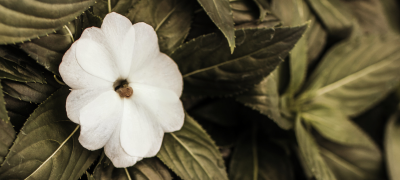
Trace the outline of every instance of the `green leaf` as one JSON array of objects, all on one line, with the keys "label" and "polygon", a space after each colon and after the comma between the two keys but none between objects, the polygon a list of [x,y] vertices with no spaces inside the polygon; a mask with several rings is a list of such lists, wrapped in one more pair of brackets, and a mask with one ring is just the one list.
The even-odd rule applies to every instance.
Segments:
[{"label": "green leaf", "polygon": [[238,96],[237,99],[240,102],[253,109],[258,111],[262,114],[267,116],[271,119],[275,121],[282,129],[289,129],[293,127],[293,123],[287,119],[281,117],[280,107],[279,100],[278,85],[276,79],[277,70],[275,70],[259,84],[258,83],[255,87],[241,95]]},{"label": "green leaf", "polygon": [[19,45],[21,49],[25,51],[32,59],[36,60],[39,64],[43,66],[48,70],[57,75],[59,75],[58,68],[64,54],[70,47],[74,40],[78,38],[76,35],[77,28],[75,27],[79,24],[73,21],[67,25],[63,26],[64,27],[58,30],[54,33],[52,33],[47,36],[36,39],[31,40],[30,42],[26,42]]},{"label": "green leaf", "polygon": [[171,174],[167,168],[159,159],[155,158],[146,158],[136,163],[134,166],[125,168],[115,168],[110,160],[105,156],[99,163],[96,167],[93,174],[94,179],[99,180],[132,180],[130,179],[139,180],[172,180]]},{"label": "green leaf", "polygon": [[379,152],[378,148],[372,140],[364,131],[354,123],[345,115],[340,111],[334,108],[325,105],[313,104],[302,108],[301,117],[307,122],[313,126],[321,135],[330,140],[344,145],[355,146],[362,146],[370,148],[374,148]]},{"label": "green leaf", "polygon": [[335,175],[337,179],[344,180],[369,180],[384,179],[382,176],[383,165],[382,160],[382,155],[379,149],[375,148],[370,148],[363,146],[352,146],[342,145],[317,137],[318,141],[320,145],[320,152],[326,163],[330,168]]},{"label": "green leaf", "polygon": [[307,54],[308,60],[308,64],[310,64],[315,61],[317,60],[317,59],[324,49],[325,45],[327,42],[327,33],[326,31],[319,21],[315,15],[310,12],[309,11],[308,18],[307,18],[310,22],[309,29],[307,33],[305,35],[307,39],[307,44],[308,50]]},{"label": "green leaf", "polygon": [[4,159],[8,153],[11,146],[15,138],[16,133],[7,115],[6,107],[6,103],[4,99],[1,84],[0,87],[0,164],[4,163]]},{"label": "green leaf", "polygon": [[269,2],[266,0],[254,0],[254,1],[257,5],[259,9],[260,14],[259,19],[260,21],[264,21],[264,18],[268,15],[270,14],[270,9],[269,11],[270,7]]},{"label": "green leaf", "polygon": [[14,49],[7,46],[0,46],[0,79],[7,79],[22,82],[31,82],[46,83],[45,79],[42,73],[38,70],[37,65],[33,62],[27,57]]},{"label": "green leaf", "polygon": [[[116,12],[125,16],[129,13],[127,12],[140,0],[111,0],[111,12]],[[100,18],[104,19],[104,18],[109,12],[109,7],[108,0],[97,0],[95,4],[93,6],[93,14],[100,17]]]},{"label": "green leaf", "polygon": [[216,1],[204,0],[198,0],[198,1],[203,8],[207,14],[224,35],[228,42],[230,48],[230,52],[233,53],[234,50],[236,45],[235,44],[235,40],[234,23],[232,15],[232,11],[229,2],[229,0],[220,0]]},{"label": "green leaf", "polygon": [[307,162],[303,163],[307,166],[304,168],[308,168],[313,174],[317,180],[336,180],[336,179],[330,168],[327,165],[323,159],[320,154],[320,150],[315,140],[309,131],[304,127],[302,123],[302,120],[298,115],[296,120],[295,127],[295,132],[298,143],[300,150],[300,155],[303,156],[303,160]]},{"label": "green leaf", "polygon": [[10,120],[9,122],[9,117],[7,116],[6,103],[5,99],[4,98],[3,89],[2,85],[1,85],[4,80],[2,80],[0,79],[0,107],[0,121],[5,122],[3,123],[9,124]]},{"label": "green leaf", "polygon": [[4,94],[4,99],[6,103],[6,109],[12,125],[13,125],[16,132],[19,132],[22,127],[32,112],[36,109],[38,105],[36,104],[23,101],[14,98],[6,94]]},{"label": "green leaf", "polygon": [[170,57],[176,61],[185,81],[184,86],[184,92],[199,95],[209,95],[213,96],[234,94],[245,90],[260,82],[279,65],[297,41],[302,35],[306,27],[304,26],[290,28],[262,29],[246,29],[236,30],[237,47],[234,53],[230,55],[228,44],[217,34],[212,34],[197,38],[187,43],[175,51]]},{"label": "green leaf", "polygon": [[376,36],[370,36],[353,39],[343,42],[332,48],[326,55],[311,76],[307,87],[299,97],[297,106],[300,107],[306,102],[311,100],[317,103],[319,102],[328,103],[335,106],[346,115],[354,116],[366,110],[383,98],[396,86],[399,81],[400,75],[400,48],[398,45],[400,41],[399,37],[392,35],[384,37]]},{"label": "green leaf", "polygon": [[390,117],[385,129],[385,137],[384,144],[386,156],[386,162],[388,170],[388,174],[390,178],[390,179],[395,180],[400,178],[400,171],[398,171],[398,169],[400,165],[400,153],[399,155],[400,149],[400,123],[398,115],[398,112]]},{"label": "green leaf", "polygon": [[79,131],[79,125],[75,124],[68,119],[66,114],[65,107],[66,98],[69,93],[68,87],[64,87],[55,93],[35,110],[35,111],[29,118],[21,130],[0,170],[0,179],[57,179],[61,180],[68,179],[78,179],[94,161],[98,157],[99,151],[90,151],[82,147],[78,141]]},{"label": "green leaf", "polygon": [[345,8],[347,8],[347,7],[341,4],[339,0],[308,0],[309,4],[310,4],[312,9],[316,12],[329,32],[330,33],[338,37],[345,37],[349,35],[352,29],[352,15],[347,13]]},{"label": "green leaf", "polygon": [[292,170],[292,166],[288,155],[286,155],[285,151],[270,141],[266,140],[268,138],[257,135],[256,129],[252,129],[252,131],[247,131],[237,143],[233,153],[231,161],[230,166],[229,176],[231,180],[269,180],[273,179],[280,180],[290,180],[294,179],[294,175]]},{"label": "green leaf", "polygon": [[14,0],[12,1],[0,1],[0,17],[8,17],[0,19],[0,44],[18,43],[32,39],[36,39],[40,36],[44,36],[57,30],[71,21],[96,2],[93,0],[68,0],[34,1],[25,2],[22,0]]},{"label": "green leaf", "polygon": [[161,52],[169,54],[175,49],[179,47],[183,42],[189,32],[193,12],[192,7],[193,5],[191,1],[173,0],[143,0],[138,3],[135,6],[126,16],[134,23],[140,22],[144,22],[152,26],[155,30],[158,36],[159,43]]},{"label": "green leaf", "polygon": [[280,20],[270,13],[268,14],[264,14],[262,18],[263,18],[263,20],[259,19],[258,20],[259,16],[257,12],[257,4],[252,1],[244,0],[242,1],[231,1],[230,3],[232,10],[233,14],[233,18],[235,25],[235,29],[248,28],[270,28],[281,25],[281,24]]},{"label": "green leaf", "polygon": [[157,155],[163,162],[179,176],[184,179],[200,179],[204,180],[213,179],[217,179],[221,180],[228,179],[224,162],[219,151],[213,141],[197,122],[188,115],[186,115],[184,124],[181,130],[173,133],[166,133],[164,136],[163,143],[159,152]]},{"label": "green leaf", "polygon": [[379,1],[381,2],[384,9],[384,12],[389,25],[393,32],[400,33],[400,23],[397,22],[400,22],[400,7],[397,5],[399,4],[397,0],[383,0]]}]

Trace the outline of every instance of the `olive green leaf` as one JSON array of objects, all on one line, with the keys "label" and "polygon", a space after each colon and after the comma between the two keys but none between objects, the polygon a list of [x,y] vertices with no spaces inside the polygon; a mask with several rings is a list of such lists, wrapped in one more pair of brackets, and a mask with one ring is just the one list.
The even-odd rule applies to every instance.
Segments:
[{"label": "olive green leaf", "polygon": [[109,5],[108,2],[110,1],[106,0],[97,0],[95,4],[93,6],[93,14],[100,17],[100,18],[104,19],[104,18],[109,12],[109,7],[110,5],[111,11],[112,12],[116,12],[125,16],[128,14],[129,9],[130,9],[140,0],[111,0],[110,2],[111,4]]},{"label": "olive green leaf", "polygon": [[93,175],[94,179],[99,180],[133,180],[131,179],[138,180],[172,180],[171,175],[167,168],[159,159],[155,158],[146,158],[138,162],[133,166],[125,168],[115,168],[110,160],[105,156],[98,164],[95,169]]},{"label": "olive green leaf", "polygon": [[14,49],[7,46],[0,46],[0,79],[7,79],[22,82],[31,82],[46,83],[45,79],[42,73],[37,69],[37,65],[29,59],[29,57],[19,55],[22,52],[19,52]]},{"label": "olive green leaf", "polygon": [[16,132],[19,132],[31,113],[36,109],[38,105],[37,104],[19,100],[10,96],[6,94],[4,94],[4,99],[6,103],[6,109],[12,125],[13,125]]},{"label": "olive green leaf", "polygon": [[266,15],[269,15],[270,13],[270,9],[269,11],[270,7],[269,2],[266,0],[254,0],[254,1],[257,5],[259,9],[260,12],[259,19],[261,22],[264,21],[264,17],[265,19]]},{"label": "olive green leaf", "polygon": [[306,168],[311,171],[317,180],[336,180],[336,179],[330,168],[327,165],[324,160],[321,156],[319,147],[311,133],[304,126],[302,120],[299,115],[298,117],[297,115],[295,126],[295,132],[299,147],[300,151],[300,156],[304,157],[300,159],[305,161]]},{"label": "olive green leaf", "polygon": [[308,15],[308,18],[307,18],[310,22],[308,33],[305,34],[305,35],[307,39],[307,43],[308,51],[307,50],[308,64],[309,64],[315,61],[319,56],[323,50],[327,41],[327,33],[326,31],[317,18],[314,14],[310,12]]},{"label": "olive green leaf", "polygon": [[4,80],[0,80],[1,84],[0,82],[0,121],[4,122],[8,124],[9,124],[9,117],[7,116],[6,103],[5,99],[4,98],[3,89],[2,85],[1,85]]},{"label": "olive green leaf", "polygon": [[254,127],[251,131],[247,131],[237,143],[233,153],[231,161],[230,166],[229,176],[231,180],[290,180],[294,179],[291,163],[289,157],[286,155],[284,150],[265,138],[257,134],[257,133]]},{"label": "olive green leaf", "polygon": [[8,17],[0,19],[0,44],[20,43],[21,42],[47,35],[61,28],[78,16],[96,2],[93,0],[63,0],[41,1],[32,1],[26,2],[22,0],[13,0],[11,1],[0,1],[0,17]]},{"label": "olive green leaf", "polygon": [[4,163],[4,159],[8,153],[9,149],[11,146],[15,138],[15,133],[16,133],[7,115],[6,107],[6,103],[4,99],[1,84],[0,87],[0,164]]},{"label": "olive green leaf", "polygon": [[349,35],[352,29],[352,15],[348,13],[346,13],[346,6],[342,5],[340,1],[338,0],[333,1],[329,0],[308,0],[309,4],[310,4],[312,9],[316,12],[329,32],[330,33],[338,37],[345,37]]},{"label": "olive green leaf", "polygon": [[263,28],[257,29],[244,29],[236,30],[237,47],[234,53],[230,54],[228,45],[219,34],[212,34],[197,38],[187,43],[175,51],[171,56],[176,62],[184,78],[184,92],[199,95],[208,95],[213,96],[234,94],[245,90],[260,82],[279,65],[306,29],[305,25],[296,27],[286,28],[265,29]]},{"label": "olive green leaf", "polygon": [[175,49],[179,47],[183,42],[189,32],[192,16],[192,2],[183,0],[143,0],[138,3],[135,6],[126,16],[134,23],[140,22],[144,22],[150,25],[154,28],[157,33],[161,52],[169,54]]},{"label": "olive green leaf", "polygon": [[267,116],[274,121],[283,129],[289,129],[293,126],[293,122],[281,117],[280,107],[279,100],[278,85],[276,79],[277,70],[275,70],[259,84],[258,83],[255,87],[239,96],[237,98],[238,101],[243,103],[247,106],[258,111],[262,114]]},{"label": "olive green leaf", "polygon": [[398,1],[396,0],[382,0],[379,2],[381,2],[384,9],[385,16],[388,22],[389,26],[394,32],[399,33],[400,33],[400,23],[397,22],[400,22],[400,8],[398,5]]},{"label": "olive green leaf", "polygon": [[157,155],[163,162],[179,176],[184,179],[199,179],[206,180],[217,179],[221,180],[228,179],[224,162],[221,155],[213,141],[209,136],[196,121],[186,114],[185,118],[185,122],[181,130],[173,133],[166,133],[164,136],[163,143],[159,152]]},{"label": "olive green leaf", "polygon": [[268,15],[266,14],[263,15],[263,20],[257,18],[260,18],[257,12],[257,4],[252,1],[244,0],[240,0],[242,1],[231,1],[230,3],[232,10],[233,14],[233,18],[235,25],[235,29],[248,28],[270,28],[281,25],[281,24],[280,20],[270,13]]},{"label": "olive green leaf", "polygon": [[66,52],[77,37],[75,36],[78,23],[73,21],[68,24],[64,26],[60,29],[55,32],[57,33],[52,33],[47,36],[36,39],[31,40],[30,42],[26,42],[18,45],[33,59],[36,60],[39,64],[43,66],[48,70],[57,75],[59,75],[58,68],[64,54]]},{"label": "olive green leaf", "polygon": [[302,108],[301,116],[303,120],[310,124],[323,136],[331,141],[345,145],[354,146],[362,146],[370,148],[375,148],[378,152],[378,148],[372,140],[362,130],[345,115],[340,111],[334,108],[324,105],[316,104],[312,104]]},{"label": "olive green leaf", "polygon": [[232,15],[232,10],[228,0],[220,0],[216,1],[204,0],[198,0],[198,1],[205,11],[210,18],[221,31],[223,33],[227,40],[230,48],[230,52],[233,53],[234,50],[236,45],[235,44],[235,40],[234,23]]},{"label": "olive green leaf", "polygon": [[400,149],[400,123],[398,115],[398,113],[392,115],[389,120],[386,126],[385,133],[385,138],[384,143],[386,155],[386,162],[387,164],[388,172],[390,179],[395,180],[400,178],[400,171],[398,171],[398,169],[400,161],[400,153],[399,155]]},{"label": "olive green leaf", "polygon": [[66,98],[69,93],[68,87],[64,87],[55,93],[35,110],[31,115],[18,135],[0,170],[0,179],[45,179],[74,180],[79,178],[93,162],[97,158],[99,151],[90,151],[82,147],[78,141],[79,131],[79,125],[75,124],[68,119],[66,114],[65,107]]},{"label": "olive green leaf", "polygon": [[315,102],[322,102],[329,103],[335,106],[346,115],[354,116],[364,111],[386,96],[397,84],[400,79],[400,48],[398,45],[400,42],[400,38],[393,35],[389,35],[384,37],[378,36],[365,36],[360,38],[350,39],[339,44],[332,48],[326,55],[311,76],[303,94],[299,96],[297,107],[303,106],[301,104],[311,100]]},{"label": "olive green leaf", "polygon": [[342,145],[326,140],[322,138],[317,138],[320,145],[320,154],[324,159],[326,163],[335,175],[337,179],[344,180],[368,180],[385,179],[382,177],[380,177],[382,173],[382,155],[379,149],[375,148],[370,148],[363,146],[354,146]]}]

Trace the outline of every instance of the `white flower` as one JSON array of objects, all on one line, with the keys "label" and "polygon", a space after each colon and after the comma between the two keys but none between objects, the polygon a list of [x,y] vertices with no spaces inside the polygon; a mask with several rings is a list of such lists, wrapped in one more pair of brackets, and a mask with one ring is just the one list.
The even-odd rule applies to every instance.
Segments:
[{"label": "white flower", "polygon": [[67,99],[66,108],[68,117],[74,122],[81,125],[79,141],[84,147],[90,150],[95,150],[104,147],[105,153],[111,160],[116,167],[126,167],[131,166],[144,157],[151,157],[157,154],[161,146],[164,133],[176,131],[182,127],[184,119],[184,112],[180,98],[182,91],[182,76],[173,60],[159,50],[157,35],[151,26],[144,23],[133,24],[125,17],[116,13],[110,13],[105,18],[101,28],[92,27],[85,30],[80,39],[74,43],[64,56],[59,68],[60,73],[64,81],[72,90]]}]

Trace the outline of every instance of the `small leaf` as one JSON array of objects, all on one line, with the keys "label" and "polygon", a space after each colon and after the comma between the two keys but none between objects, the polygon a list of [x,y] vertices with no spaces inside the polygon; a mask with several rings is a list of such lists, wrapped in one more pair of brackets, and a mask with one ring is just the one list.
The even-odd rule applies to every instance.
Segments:
[{"label": "small leaf", "polygon": [[260,113],[265,115],[276,122],[282,129],[289,129],[293,127],[293,122],[281,117],[280,107],[279,100],[278,85],[275,79],[276,79],[277,70],[275,70],[259,84],[258,83],[255,87],[241,95],[240,94],[237,98],[238,101],[243,103],[247,106],[260,112]]},{"label": "small leaf", "polygon": [[271,13],[270,12],[269,10],[270,8],[269,2],[266,0],[254,0],[254,1],[257,5],[259,9],[260,13],[259,19],[260,21],[264,21],[264,18]]},{"label": "small leaf", "polygon": [[215,24],[222,32],[227,40],[230,48],[230,52],[233,53],[234,50],[236,45],[235,44],[235,40],[234,23],[232,15],[232,11],[229,2],[229,0],[220,0],[216,1],[204,0],[198,0],[198,1],[203,8],[207,14]]},{"label": "small leaf", "polygon": [[14,49],[8,46],[0,46],[0,79],[7,79],[22,82],[31,82],[46,83],[45,79],[43,75],[37,68],[36,64],[27,57]]},{"label": "small leaf", "polygon": [[126,180],[130,179],[141,180],[172,180],[171,174],[165,166],[159,159],[155,158],[146,158],[136,163],[134,166],[125,168],[115,168],[110,160],[105,156],[99,163],[96,167],[93,174],[94,179],[99,180]]},{"label": "small leaf", "polygon": [[206,132],[202,129],[200,125],[187,114],[185,118],[185,123],[180,131],[165,134],[162,146],[157,156],[170,168],[179,176],[184,179],[199,179],[206,180],[217,179],[221,180],[228,179],[224,162],[219,151],[218,150],[213,141]]},{"label": "small leaf", "polygon": [[386,155],[386,162],[390,179],[395,180],[400,178],[400,171],[398,171],[398,169],[400,165],[400,153],[399,155],[400,149],[400,123],[398,115],[398,113],[392,115],[389,120],[386,126],[385,133],[385,138],[384,143]]},{"label": "small leaf", "polygon": [[140,22],[144,22],[150,25],[154,28],[157,33],[161,52],[169,54],[175,49],[179,47],[183,42],[189,32],[192,16],[193,10],[191,1],[173,0],[143,0],[138,3],[135,6],[127,15],[128,19],[129,19],[134,23]]},{"label": "small leaf", "polygon": [[9,17],[7,18],[1,18],[0,23],[0,44],[18,43],[32,39],[38,38],[40,36],[44,36],[57,30],[72,20],[95,3],[95,0],[62,0],[40,1],[32,1],[26,2],[22,0],[15,0],[11,1],[0,1],[0,17]]},{"label": "small leaf", "polygon": [[68,179],[78,179],[94,161],[98,157],[99,151],[92,152],[82,147],[78,141],[79,131],[79,125],[75,124],[68,119],[66,114],[65,107],[66,98],[69,93],[68,88],[64,87],[58,91],[36,109],[34,113],[29,118],[20,132],[4,162],[0,170],[0,179],[57,179],[61,180]]},{"label": "small leaf", "polygon": [[288,53],[297,41],[302,35],[306,27],[304,26],[290,28],[262,29],[248,29],[236,30],[237,47],[234,54],[230,54],[228,45],[222,38],[216,34],[212,34],[194,39],[175,51],[170,57],[176,61],[185,81],[184,92],[199,95],[209,95],[213,96],[234,94],[245,90],[262,81],[264,77],[274,70],[276,67]]},{"label": "small leaf", "polygon": [[378,148],[372,140],[372,139],[368,137],[366,133],[362,132],[364,131],[354,123],[345,115],[340,111],[336,109],[324,105],[312,104],[302,108],[301,117],[307,122],[313,126],[321,135],[330,140],[344,145],[355,146],[362,146],[370,148],[374,148],[379,152]]},{"label": "small leaf", "polygon": [[275,144],[267,140],[268,139],[257,134],[256,129],[252,129],[252,131],[247,131],[237,143],[233,153],[230,165],[230,171],[229,175],[231,180],[269,180],[273,179],[280,180],[290,180],[294,179],[294,175],[292,170],[292,166],[288,155],[286,155],[284,150],[280,148]]},{"label": "small leaf", "polygon": [[250,28],[270,28],[275,27],[281,25],[281,23],[279,19],[272,14],[271,13],[265,14],[263,15],[262,20],[257,18],[259,18],[257,11],[257,5],[253,1],[249,1],[245,0],[246,1],[230,1],[230,3],[232,10],[233,14],[233,18],[235,25],[235,29]]},{"label": "small leaf", "polygon": [[316,12],[329,32],[330,33],[338,37],[345,37],[349,35],[352,29],[352,27],[351,14],[346,13],[344,8],[348,8],[343,5],[339,3],[341,1],[322,0],[308,0],[309,4],[310,4],[312,9]]},{"label": "small leaf", "polygon": [[[125,16],[128,14],[129,9],[130,9],[140,0],[111,0],[111,12],[116,12]],[[93,14],[100,17],[102,19],[109,13],[108,6],[108,0],[97,0],[95,4],[93,6]]]},{"label": "small leaf", "polygon": [[296,120],[295,127],[295,131],[301,154],[304,158],[305,163],[306,167],[304,168],[308,168],[313,174],[317,180],[336,180],[336,179],[330,168],[327,165],[323,159],[320,154],[320,150],[318,146],[318,145],[313,137],[310,132],[307,131],[303,125],[302,122],[301,118],[298,116]]},{"label": "small leaf", "polygon": [[320,102],[333,104],[338,108],[346,115],[354,116],[366,110],[383,98],[396,86],[400,79],[400,71],[397,70],[400,68],[400,49],[398,45],[400,41],[399,37],[392,35],[386,37],[374,36],[370,36],[353,39],[343,42],[332,48],[326,55],[322,61],[310,77],[307,87],[298,99],[298,107],[310,100],[316,103]]}]

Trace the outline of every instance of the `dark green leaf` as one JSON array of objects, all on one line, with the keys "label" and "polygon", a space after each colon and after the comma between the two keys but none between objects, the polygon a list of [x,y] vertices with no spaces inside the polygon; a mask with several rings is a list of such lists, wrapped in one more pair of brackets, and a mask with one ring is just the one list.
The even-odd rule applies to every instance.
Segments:
[{"label": "dark green leaf", "polygon": [[36,104],[27,102],[16,99],[6,94],[4,94],[4,99],[6,103],[6,109],[12,125],[13,125],[16,132],[19,132],[22,127],[32,112],[36,109],[38,105]]},{"label": "dark green leaf", "polygon": [[206,132],[202,129],[200,125],[187,114],[185,118],[185,123],[180,131],[165,134],[161,148],[157,156],[171,169],[179,176],[184,179],[203,179],[201,180],[216,179],[221,180],[228,179],[224,162],[219,151],[218,150],[213,141]]},{"label": "dark green leaf", "polygon": [[222,32],[226,38],[228,42],[228,44],[230,48],[230,52],[233,53],[234,50],[236,45],[235,44],[235,40],[234,23],[232,15],[232,11],[229,2],[229,0],[220,0],[216,1],[204,0],[198,0],[198,1],[203,8],[211,19],[215,24]]},{"label": "dark green leaf", "polygon": [[66,98],[69,93],[68,88],[64,87],[58,91],[36,109],[34,113],[29,118],[21,130],[0,170],[0,179],[52,179],[65,180],[63,179],[73,180],[78,179],[94,161],[98,155],[99,151],[92,152],[82,147],[78,141],[79,131],[79,125],[75,124],[68,119],[66,114],[65,107]]},{"label": "dark green leaf", "polygon": [[141,0],[126,16],[134,23],[140,22],[144,22],[150,25],[154,28],[157,33],[161,52],[169,54],[175,49],[179,47],[183,42],[189,32],[192,16],[193,11],[192,8],[192,2],[183,0]]},{"label": "dark green leaf", "polygon": [[237,98],[238,101],[243,103],[247,106],[260,112],[260,113],[265,115],[276,122],[282,129],[289,129],[293,126],[293,122],[281,117],[278,89],[276,79],[277,70],[276,70],[267,77],[259,84],[250,90],[239,96]]},{"label": "dark green leaf", "polygon": [[130,179],[139,180],[172,180],[171,174],[169,172],[167,168],[159,159],[155,158],[146,158],[136,163],[134,166],[125,168],[115,168],[110,160],[106,157],[104,157],[95,168],[93,176],[95,180],[132,180]]},{"label": "dark green leaf", "polygon": [[276,67],[288,53],[297,41],[302,35],[307,26],[301,26],[292,28],[260,29],[248,29],[236,30],[237,47],[234,53],[230,55],[228,44],[217,34],[212,34],[194,39],[175,51],[171,56],[177,63],[185,81],[184,86],[185,92],[199,95],[212,95],[210,96],[233,94],[247,89],[262,81],[269,73],[273,71]]},{"label": "dark green leaf", "polygon": [[25,55],[21,55],[21,52],[16,51],[15,49],[8,46],[0,46],[0,79],[8,79],[21,82],[31,82],[46,83],[45,79],[41,71],[38,70],[38,66]]},{"label": "dark green leaf", "polygon": [[317,180],[336,180],[336,179],[330,168],[329,168],[320,154],[320,150],[314,138],[308,130],[303,126],[302,119],[298,116],[296,120],[295,127],[295,131],[300,150],[300,155],[304,157],[300,159],[305,161],[306,168],[311,171]]},{"label": "dark green leaf", "polygon": [[265,19],[266,15],[269,15],[270,13],[270,9],[269,11],[270,7],[269,2],[266,0],[254,0],[254,1],[257,5],[259,9],[260,13],[259,19],[260,21],[264,21],[264,17]]},{"label": "dark green leaf", "polygon": [[398,169],[400,165],[400,153],[399,155],[400,149],[400,123],[398,113],[392,115],[389,120],[386,126],[385,133],[385,141],[384,141],[386,156],[386,162],[390,179],[395,180],[400,178],[400,172]]},{"label": "dark green leaf", "polygon": [[8,153],[9,149],[11,146],[15,138],[15,133],[16,133],[7,115],[6,107],[6,103],[4,99],[1,84],[0,87],[0,164],[4,163],[4,159]]},{"label": "dark green leaf", "polygon": [[[7,114],[6,106],[6,102],[4,98],[3,89],[2,85],[0,83],[0,120],[5,123],[8,124],[10,123],[9,118]],[[0,82],[2,82],[5,80],[0,80]]]},{"label": "dark green leaf", "polygon": [[13,0],[11,1],[0,1],[0,17],[8,17],[0,19],[0,44],[18,43],[43,36],[54,32],[81,14],[92,5],[95,3],[95,0],[62,0],[32,1],[26,2],[22,0]]},{"label": "dark green leaf", "polygon": [[392,30],[398,33],[400,33],[400,9],[399,2],[396,0],[383,0],[379,1],[381,2],[384,9],[384,12],[387,19],[388,23]]},{"label": "dark green leaf", "polygon": [[[231,1],[230,4],[232,8],[233,15],[233,19],[235,24],[235,29],[248,28],[271,28],[277,26],[281,24],[280,20],[270,13],[268,15],[264,14],[262,18],[264,20],[258,19],[259,17],[257,11],[257,5],[252,1],[244,0],[242,1]],[[265,10],[264,13],[266,13]]]},{"label": "dark green leaf", "polygon": [[294,178],[290,161],[284,150],[280,148],[275,144],[268,140],[264,137],[257,135],[256,129],[252,129],[252,131],[247,131],[242,137],[237,144],[231,159],[230,167],[230,171],[229,175],[231,180],[290,180]]},{"label": "dark green leaf", "polygon": [[330,33],[338,37],[345,37],[349,35],[352,29],[352,15],[348,13],[346,13],[346,9],[347,7],[339,3],[341,2],[337,0],[308,0],[308,1],[312,8],[318,15],[329,32]]},{"label": "dark green leaf", "polygon": [[301,104],[311,100],[315,102],[319,102],[328,103],[335,106],[346,115],[354,116],[364,111],[386,96],[398,83],[400,76],[400,48],[398,45],[400,42],[400,38],[393,35],[383,37],[377,36],[370,36],[353,39],[343,42],[334,47],[329,51],[320,64],[311,76],[307,87],[304,92],[299,98],[298,107],[302,106]]},{"label": "dark green leaf", "polygon": [[[129,9],[130,9],[140,0],[112,0],[110,1],[111,3],[111,12],[116,12],[125,16],[128,14]],[[97,0],[95,4],[93,6],[93,11],[94,15],[98,16],[103,19],[109,12],[109,7],[108,0]]]}]

